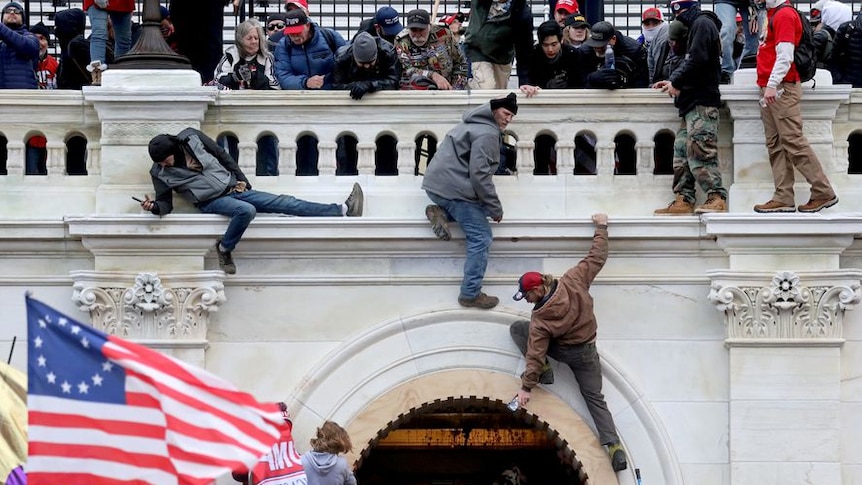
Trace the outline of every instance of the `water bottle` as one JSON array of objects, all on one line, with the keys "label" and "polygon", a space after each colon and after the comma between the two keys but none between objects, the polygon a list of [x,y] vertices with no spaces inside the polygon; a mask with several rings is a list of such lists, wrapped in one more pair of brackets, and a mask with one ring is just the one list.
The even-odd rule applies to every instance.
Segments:
[{"label": "water bottle", "polygon": [[609,43],[605,49],[605,55],[604,53],[605,61],[605,69],[615,69],[615,57],[614,52],[612,47]]},{"label": "water bottle", "polygon": [[514,397],[507,405],[510,411],[514,412],[518,410],[520,406],[519,404],[518,395],[515,395]]}]

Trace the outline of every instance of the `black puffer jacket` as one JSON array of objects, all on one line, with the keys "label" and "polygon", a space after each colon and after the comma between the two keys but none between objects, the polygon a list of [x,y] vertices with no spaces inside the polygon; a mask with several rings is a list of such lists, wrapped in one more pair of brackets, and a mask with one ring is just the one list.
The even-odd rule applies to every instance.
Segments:
[{"label": "black puffer jacket", "polygon": [[80,8],[70,8],[70,9],[58,11],[55,16],[55,33],[61,50],[60,61],[57,76],[57,85],[59,89],[80,89],[85,85],[90,85],[91,79],[86,67],[90,62],[89,43],[83,36],[86,25],[86,14]]},{"label": "black puffer jacket", "polygon": [[713,12],[701,11],[698,5],[679,14],[676,18],[689,28],[686,55],[680,66],[671,74],[670,79],[672,86],[681,91],[674,101],[681,117],[697,106],[719,107],[721,103],[719,87],[721,73],[720,58],[721,45],[719,36],[720,22],[718,18]]},{"label": "black puffer jacket", "polygon": [[836,33],[829,67],[832,74],[834,83],[852,84],[854,88],[862,87],[862,12],[854,20],[846,22],[839,27]]},{"label": "black puffer jacket", "polygon": [[580,72],[580,57],[577,48],[563,44],[558,56],[552,60],[547,58],[541,45],[537,44],[534,48],[527,74],[527,84],[536,86],[546,89],[570,89],[583,87],[583,77]]},{"label": "black puffer jacket", "polygon": [[372,85],[372,92],[383,90],[393,90],[398,89],[401,72],[401,65],[394,47],[392,44],[378,37],[375,37],[377,48],[377,61],[373,69],[360,69],[354,61],[353,52],[353,44],[340,48],[336,56],[333,74],[333,89],[340,90],[350,90],[354,82],[370,81]]}]

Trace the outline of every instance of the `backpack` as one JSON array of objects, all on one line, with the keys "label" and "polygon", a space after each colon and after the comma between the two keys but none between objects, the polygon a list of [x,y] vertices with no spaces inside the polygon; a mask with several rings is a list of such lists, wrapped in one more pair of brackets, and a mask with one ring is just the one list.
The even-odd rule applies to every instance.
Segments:
[{"label": "backpack", "polygon": [[[810,24],[795,7],[785,3],[777,7],[776,13],[782,8],[788,7],[793,9],[796,13],[801,23],[802,29],[802,34],[799,43],[794,50],[794,57],[793,62],[803,83],[814,78],[817,66],[817,48],[814,42],[814,33]],[[772,29],[772,21],[770,21],[770,29]]]}]

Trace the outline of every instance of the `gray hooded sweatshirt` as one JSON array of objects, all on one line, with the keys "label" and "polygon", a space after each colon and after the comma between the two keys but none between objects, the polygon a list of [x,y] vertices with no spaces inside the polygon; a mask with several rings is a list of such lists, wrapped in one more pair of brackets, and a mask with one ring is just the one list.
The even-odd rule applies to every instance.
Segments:
[{"label": "gray hooded sweatshirt", "polygon": [[451,200],[463,200],[479,204],[486,208],[492,218],[503,218],[503,209],[494,185],[493,176],[500,164],[501,132],[495,120],[489,102],[464,113],[461,123],[449,131],[428,165],[422,185],[423,189],[440,197]]},{"label": "gray hooded sweatshirt", "polygon": [[323,452],[309,451],[301,456],[301,462],[306,475],[308,485],[356,485],[357,482],[344,457],[329,453]]}]

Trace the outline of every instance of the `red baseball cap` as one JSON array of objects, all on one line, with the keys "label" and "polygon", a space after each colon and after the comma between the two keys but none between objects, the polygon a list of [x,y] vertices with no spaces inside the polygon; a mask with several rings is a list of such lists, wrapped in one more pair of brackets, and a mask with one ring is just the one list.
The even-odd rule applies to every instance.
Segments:
[{"label": "red baseball cap", "polygon": [[291,6],[296,6],[303,10],[307,13],[309,12],[309,8],[307,0],[286,0],[285,3],[286,9],[289,10]]},{"label": "red baseball cap", "polygon": [[522,275],[519,280],[519,290],[514,294],[513,299],[517,301],[523,299],[528,291],[542,286],[542,274],[538,272],[527,272]]},{"label": "red baseball cap", "polygon": [[654,20],[663,21],[663,17],[660,9],[656,8],[657,7],[653,7],[647,9],[643,11],[642,16],[642,23],[648,20]]},{"label": "red baseball cap", "polygon": [[579,11],[579,6],[577,0],[558,0],[555,8],[557,12],[558,11],[562,10],[569,14]]},{"label": "red baseball cap", "polygon": [[286,13],[285,18],[285,26],[284,33],[287,35],[293,35],[301,33],[309,22],[309,20],[304,10],[296,9],[297,10],[292,10]]}]

